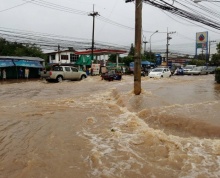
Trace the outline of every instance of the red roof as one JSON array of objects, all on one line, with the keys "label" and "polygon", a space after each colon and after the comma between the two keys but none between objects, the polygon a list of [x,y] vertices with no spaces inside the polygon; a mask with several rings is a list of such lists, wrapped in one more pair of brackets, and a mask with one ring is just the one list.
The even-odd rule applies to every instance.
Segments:
[{"label": "red roof", "polygon": [[[96,55],[111,54],[123,54],[128,52],[124,50],[119,50],[105,49],[95,49],[94,51],[93,49],[93,54]],[[87,55],[92,54],[92,50],[87,50],[85,51],[76,51],[75,54],[78,55]]]}]

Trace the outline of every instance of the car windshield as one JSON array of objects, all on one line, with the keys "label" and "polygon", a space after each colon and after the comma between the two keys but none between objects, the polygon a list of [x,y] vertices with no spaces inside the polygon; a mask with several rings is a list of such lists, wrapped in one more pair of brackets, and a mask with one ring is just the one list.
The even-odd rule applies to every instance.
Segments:
[{"label": "car windshield", "polygon": [[159,68],[157,69],[153,69],[152,72],[161,72],[165,69]]}]

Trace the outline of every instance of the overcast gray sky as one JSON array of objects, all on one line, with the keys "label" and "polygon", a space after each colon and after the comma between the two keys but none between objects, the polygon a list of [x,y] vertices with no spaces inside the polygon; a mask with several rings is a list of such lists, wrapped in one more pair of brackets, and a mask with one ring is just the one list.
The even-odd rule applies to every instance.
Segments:
[{"label": "overcast gray sky", "polygon": [[[0,30],[7,29],[13,30],[12,29],[28,31],[59,35],[77,38],[81,38],[90,41],[92,37],[92,17],[87,15],[93,10],[93,3],[96,10],[100,15],[95,19],[95,41],[116,44],[120,46],[130,46],[134,41],[135,6],[134,2],[127,3],[123,0],[31,0],[0,0]],[[148,42],[150,37],[156,30],[166,33],[156,33],[151,38],[151,45],[152,51],[157,50],[166,50],[166,36],[167,28],[169,32],[175,31],[177,33],[170,35],[172,39],[169,47],[171,51],[194,54],[195,52],[195,48],[196,32],[209,31],[209,39],[220,42],[220,31],[209,27],[202,24],[183,19],[167,12],[162,11],[162,10],[144,3],[143,6],[143,35]],[[200,2],[199,4],[211,9],[215,12],[220,14],[220,2]],[[189,0],[178,1],[185,3],[189,8],[193,7]],[[213,53],[216,47],[213,43],[211,52]],[[219,22],[220,16],[215,16],[215,20]],[[179,6],[177,2],[174,1],[174,6]],[[170,0],[166,0],[169,4],[173,2]],[[149,42],[147,45],[147,49],[149,49]]]}]

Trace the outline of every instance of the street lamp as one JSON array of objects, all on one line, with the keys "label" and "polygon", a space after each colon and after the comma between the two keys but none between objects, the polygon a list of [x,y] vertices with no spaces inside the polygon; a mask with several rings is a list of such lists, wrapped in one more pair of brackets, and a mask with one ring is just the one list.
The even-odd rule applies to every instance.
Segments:
[{"label": "street lamp", "polygon": [[156,30],[150,37],[149,41],[150,43],[150,60],[151,58],[151,38],[154,34],[158,32],[158,30]]}]

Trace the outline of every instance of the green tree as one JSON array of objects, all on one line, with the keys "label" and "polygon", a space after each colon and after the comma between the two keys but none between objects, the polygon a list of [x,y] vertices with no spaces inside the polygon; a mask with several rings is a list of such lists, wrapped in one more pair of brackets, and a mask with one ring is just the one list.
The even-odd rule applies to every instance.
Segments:
[{"label": "green tree", "polygon": [[191,65],[204,66],[206,65],[206,61],[204,60],[200,60],[194,59],[187,64]]},{"label": "green tree", "polygon": [[199,54],[197,57],[198,60],[205,60],[206,56],[205,54]]},{"label": "green tree", "polygon": [[218,43],[216,47],[218,48],[216,48],[217,52],[218,53],[213,54],[211,60],[210,64],[211,63],[213,65],[219,66],[220,64],[220,43]]},{"label": "green tree", "polygon": [[216,49],[218,54],[220,54],[220,42],[219,44],[218,42],[217,47]]},{"label": "green tree", "polygon": [[[109,55],[108,61],[114,63],[116,63],[116,59],[117,55],[116,54],[113,54]],[[119,57],[118,60],[119,63],[123,62],[122,57]]]},{"label": "green tree", "polygon": [[130,56],[134,56],[135,54],[135,49],[133,45],[133,43],[132,43],[130,48],[129,53]]},{"label": "green tree", "polygon": [[220,65],[220,54],[213,54],[211,60],[210,64],[211,62],[211,65],[218,66]]},{"label": "green tree", "polygon": [[122,62],[127,66],[130,66],[128,65],[132,62],[134,62],[133,56],[129,55],[127,56],[122,58]]},{"label": "green tree", "polygon": [[11,42],[4,40],[6,39],[0,38],[0,55],[5,56],[24,56],[35,57],[39,57],[45,59],[46,59],[46,55],[44,54],[43,53],[41,49],[34,44],[26,44],[26,45],[15,42]]},{"label": "green tree", "polygon": [[148,52],[145,52],[144,54],[145,58],[143,58],[150,62],[155,63],[156,63],[156,60],[155,53],[151,52],[152,53]]}]

